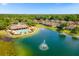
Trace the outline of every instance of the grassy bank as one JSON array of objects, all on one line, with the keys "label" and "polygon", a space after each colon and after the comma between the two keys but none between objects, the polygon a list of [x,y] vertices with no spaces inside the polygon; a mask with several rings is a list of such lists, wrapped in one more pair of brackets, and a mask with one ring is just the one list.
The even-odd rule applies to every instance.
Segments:
[{"label": "grassy bank", "polygon": [[37,24],[36,27],[41,28],[45,28],[51,30],[56,31],[57,28],[53,27],[50,27],[39,24]]},{"label": "grassy bank", "polygon": [[28,48],[24,49],[26,48],[20,44],[15,43],[15,47],[17,48],[15,48],[17,52],[16,55],[19,56],[29,56],[33,54],[31,50]]},{"label": "grassy bank", "polygon": [[3,38],[4,36],[8,36],[6,31],[4,30],[0,30],[0,38]]},{"label": "grassy bank", "polygon": [[61,30],[61,33],[65,33],[73,37],[78,38],[79,38],[79,33],[71,33],[71,30]]},{"label": "grassy bank", "polygon": [[1,40],[0,41],[0,56],[16,56],[16,52],[15,47],[13,42],[8,42]]},{"label": "grassy bank", "polygon": [[[78,37],[79,39],[79,33],[75,34],[70,32],[72,31],[70,30],[65,30],[61,29],[60,32],[62,33],[66,33],[67,35],[71,35],[73,37]],[[57,28],[55,27],[50,27],[39,24],[37,24],[36,27],[41,28],[45,28],[53,31],[57,31]]]}]

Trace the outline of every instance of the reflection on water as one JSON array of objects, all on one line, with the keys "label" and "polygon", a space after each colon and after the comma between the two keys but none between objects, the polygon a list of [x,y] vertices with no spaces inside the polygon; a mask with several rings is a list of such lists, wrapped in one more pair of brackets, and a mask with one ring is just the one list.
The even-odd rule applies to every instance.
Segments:
[{"label": "reflection on water", "polygon": [[65,39],[66,37],[67,36],[63,34],[59,34],[59,38],[61,39]]},{"label": "reflection on water", "polygon": [[[24,50],[29,51],[27,50],[31,51],[31,54],[32,52],[34,56],[38,55],[39,56],[47,56],[45,55],[49,56],[53,56],[51,55],[57,56],[61,56],[59,55],[64,56],[68,56],[77,55],[75,56],[79,55],[79,40],[73,40],[71,36],[67,35],[66,36],[62,35],[60,35],[60,33],[53,31],[52,31],[45,29],[44,30],[43,28],[39,30],[41,31],[37,34],[31,37],[25,38],[23,39],[22,37],[20,40],[16,40],[16,44],[17,42],[19,46],[23,47]],[[24,52],[28,54],[30,53],[26,52]],[[29,49],[27,49],[28,46]],[[46,40],[43,40],[44,39]]]},{"label": "reflection on water", "polygon": [[43,51],[44,51],[48,50],[48,46],[45,41],[45,39],[41,45],[40,43],[39,49]]}]

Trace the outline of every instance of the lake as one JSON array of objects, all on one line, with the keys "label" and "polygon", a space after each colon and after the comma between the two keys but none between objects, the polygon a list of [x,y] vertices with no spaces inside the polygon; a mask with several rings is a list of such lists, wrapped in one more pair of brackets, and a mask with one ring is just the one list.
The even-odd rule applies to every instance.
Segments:
[{"label": "lake", "polygon": [[[71,38],[73,37],[69,36],[64,37],[59,35],[61,34],[55,31],[47,30],[49,29],[40,28],[40,29],[39,33],[36,34],[30,37],[26,38],[21,38],[16,40],[16,44],[17,50],[19,55],[23,55],[28,56],[26,55],[31,56],[79,56],[79,40],[75,40]],[[47,44],[48,49],[46,50],[41,50],[39,46],[44,42],[45,41],[46,46]],[[44,48],[46,48],[45,46]]]}]

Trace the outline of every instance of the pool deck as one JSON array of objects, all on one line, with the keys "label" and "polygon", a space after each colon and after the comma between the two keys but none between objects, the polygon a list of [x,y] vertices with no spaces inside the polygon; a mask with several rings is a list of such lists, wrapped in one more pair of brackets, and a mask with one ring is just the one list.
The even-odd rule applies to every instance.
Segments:
[{"label": "pool deck", "polygon": [[24,34],[18,35],[13,35],[8,32],[7,32],[10,37],[12,38],[16,38],[27,37],[31,36],[39,31],[39,28],[35,28],[33,32]]}]

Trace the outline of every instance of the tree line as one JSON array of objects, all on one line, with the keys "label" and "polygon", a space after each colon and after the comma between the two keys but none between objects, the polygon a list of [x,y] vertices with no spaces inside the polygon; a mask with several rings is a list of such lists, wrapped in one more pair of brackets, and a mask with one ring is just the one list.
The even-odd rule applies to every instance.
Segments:
[{"label": "tree line", "polygon": [[47,20],[45,19],[52,20],[58,20],[71,21],[79,21],[79,14],[48,14],[50,15],[44,14],[30,14],[32,15],[28,14],[30,15],[24,14],[0,14],[0,30],[6,29],[7,27],[13,23],[24,22],[30,26],[37,24],[34,22],[34,19],[41,20],[39,19]]}]

